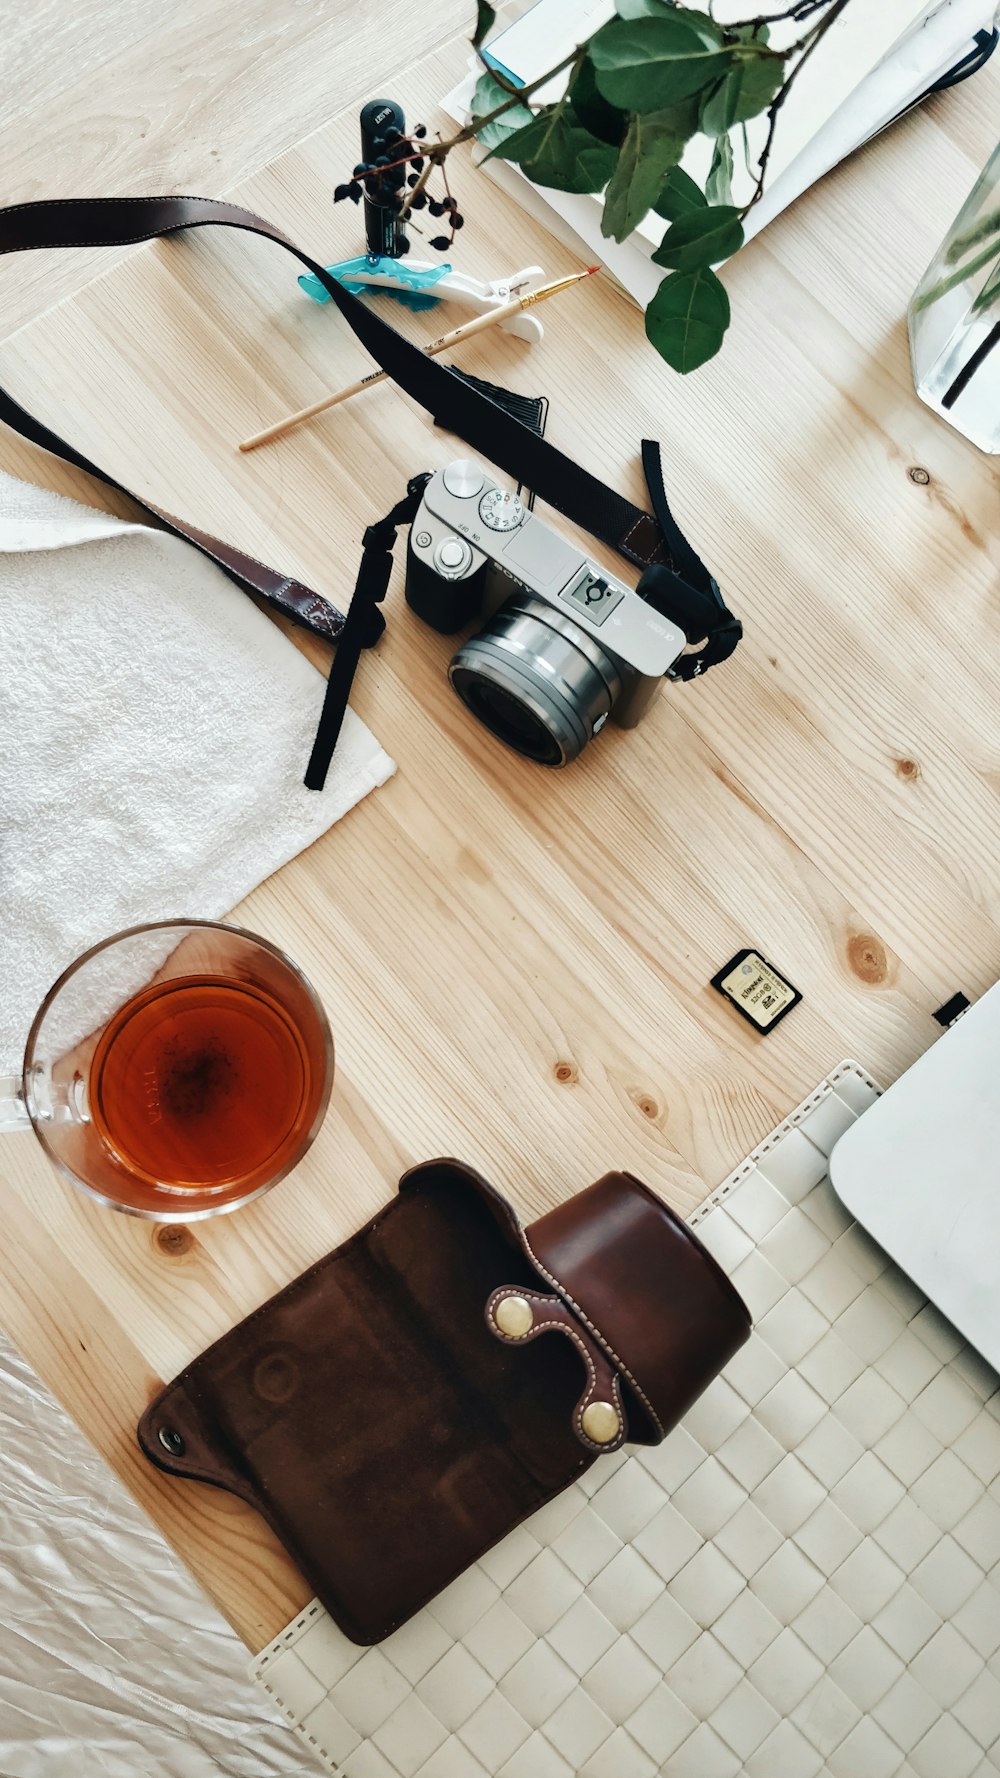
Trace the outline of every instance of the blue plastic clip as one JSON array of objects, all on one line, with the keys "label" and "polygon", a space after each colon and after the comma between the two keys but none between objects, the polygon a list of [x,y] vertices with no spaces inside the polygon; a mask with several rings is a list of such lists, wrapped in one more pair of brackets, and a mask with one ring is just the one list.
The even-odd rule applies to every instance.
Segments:
[{"label": "blue plastic clip", "polygon": [[[430,293],[432,287],[453,270],[448,262],[424,267],[409,265],[404,261],[386,256],[365,255],[326,267],[327,272],[354,295],[370,290],[383,291],[416,312],[436,306],[440,298]],[[311,299],[323,305],[331,300],[328,293],[314,273],[298,276],[298,284]]]}]

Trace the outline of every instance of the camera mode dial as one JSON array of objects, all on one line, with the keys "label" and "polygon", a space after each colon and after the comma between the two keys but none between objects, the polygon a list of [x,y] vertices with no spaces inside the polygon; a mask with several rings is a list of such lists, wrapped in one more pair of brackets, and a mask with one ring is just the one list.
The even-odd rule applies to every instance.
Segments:
[{"label": "camera mode dial", "polygon": [[516,529],[524,522],[525,510],[519,498],[514,494],[499,488],[494,488],[483,495],[479,505],[479,516],[483,523],[490,529],[496,532],[505,533]]}]

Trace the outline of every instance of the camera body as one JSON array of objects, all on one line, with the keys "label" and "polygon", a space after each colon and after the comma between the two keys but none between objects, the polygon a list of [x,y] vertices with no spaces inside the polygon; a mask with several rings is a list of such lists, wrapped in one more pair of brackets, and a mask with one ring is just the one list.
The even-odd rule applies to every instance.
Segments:
[{"label": "camera body", "polygon": [[450,681],[474,715],[510,746],[541,763],[556,766],[575,758],[608,719],[624,729],[638,725],[659,684],[686,647],[685,632],[650,604],[641,593],[603,569],[523,506],[518,496],[494,482],[474,460],[460,459],[428,478],[409,536],[405,598],[416,614],[438,632],[450,635],[482,618],[484,627],[461,647],[449,666]]}]

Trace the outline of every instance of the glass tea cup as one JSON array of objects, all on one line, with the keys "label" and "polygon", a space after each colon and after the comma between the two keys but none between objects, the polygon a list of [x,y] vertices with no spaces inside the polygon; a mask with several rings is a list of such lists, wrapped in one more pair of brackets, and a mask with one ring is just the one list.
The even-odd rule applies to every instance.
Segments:
[{"label": "glass tea cup", "polygon": [[26,1045],[22,1076],[0,1081],[0,1131],[31,1124],[48,1156],[78,1186],[109,1207],[162,1222],[191,1221],[234,1210],[278,1184],[307,1152],[324,1119],[333,1082],[333,1041],[323,1007],[303,972],[275,945],[234,925],[185,919],[135,927],[102,941],[83,954],[56,980],[35,1016]]}]

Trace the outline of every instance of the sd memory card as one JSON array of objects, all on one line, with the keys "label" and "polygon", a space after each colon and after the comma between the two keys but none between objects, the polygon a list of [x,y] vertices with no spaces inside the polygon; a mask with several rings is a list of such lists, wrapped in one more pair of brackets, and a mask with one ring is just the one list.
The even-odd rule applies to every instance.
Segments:
[{"label": "sd memory card", "polygon": [[712,978],[711,985],[719,992],[762,1034],[768,1034],[802,999],[801,993],[753,948],[741,951]]}]

